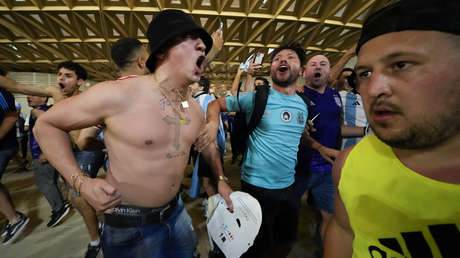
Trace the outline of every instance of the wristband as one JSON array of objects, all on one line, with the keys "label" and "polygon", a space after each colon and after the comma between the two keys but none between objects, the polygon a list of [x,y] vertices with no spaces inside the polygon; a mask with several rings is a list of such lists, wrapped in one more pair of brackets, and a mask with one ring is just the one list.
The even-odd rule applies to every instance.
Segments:
[{"label": "wristband", "polygon": [[218,181],[223,181],[227,183],[228,185],[230,183],[229,179],[225,176],[220,175],[218,178]]}]

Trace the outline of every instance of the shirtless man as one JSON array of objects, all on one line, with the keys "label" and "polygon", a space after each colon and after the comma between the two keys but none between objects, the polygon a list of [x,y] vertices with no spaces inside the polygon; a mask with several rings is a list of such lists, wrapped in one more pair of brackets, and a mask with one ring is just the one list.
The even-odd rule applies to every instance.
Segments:
[{"label": "shirtless man", "polygon": [[[81,86],[87,78],[87,72],[83,67],[76,63],[67,61],[58,64],[58,71],[56,79],[57,86],[41,87],[21,84],[5,76],[0,76],[0,86],[12,93],[20,93],[33,96],[52,97],[56,103],[64,99],[78,94]],[[56,173],[49,164],[45,164],[45,168],[35,172],[35,180],[39,189],[49,201],[53,211],[47,226],[51,227],[57,225],[68,213],[70,206],[66,203],[59,189],[60,187],[58,183],[55,179]],[[70,133],[73,139],[78,138],[78,132],[75,131]],[[35,110],[33,115],[37,116],[44,112],[43,110]],[[46,163],[46,157],[42,157],[41,161]],[[69,201],[72,198],[68,197]]]},{"label": "shirtless man", "polygon": [[[55,104],[65,98],[67,98],[79,94],[79,88],[84,83],[87,78],[87,71],[77,63],[66,61],[58,64],[57,85],[45,87],[40,87],[33,85],[28,85],[19,83],[10,78],[0,75],[0,87],[12,93],[18,93],[26,95],[48,97],[52,97]],[[73,139],[76,140],[78,136],[78,132],[75,131],[70,133]]]},{"label": "shirtless man", "polygon": [[[104,257],[193,257],[197,244],[196,235],[178,193],[191,146],[205,126],[204,115],[201,108],[188,91],[188,85],[199,80],[204,68],[205,53],[212,47],[212,40],[208,33],[196,24],[189,15],[177,10],[166,10],[159,13],[151,22],[147,32],[151,51],[147,66],[153,74],[124,80],[103,82],[72,98],[62,101],[40,118],[35,128],[35,133],[48,158],[60,172],[95,209],[105,211],[104,233],[102,237]],[[106,179],[90,179],[84,176],[73,157],[66,132],[103,123],[107,126],[104,130],[104,137],[110,161]],[[232,212],[233,208],[229,195],[233,191],[225,181],[215,141],[201,152],[212,167],[218,182],[218,190]]]},{"label": "shirtless man", "polygon": [[[113,45],[111,51],[111,57],[119,71],[120,76],[117,80],[124,80],[147,74],[149,72],[145,64],[149,56],[147,49],[142,44],[139,40],[132,38],[122,38]],[[97,177],[97,173],[104,162],[104,154],[101,150],[105,147],[103,141],[98,137],[103,127],[98,125],[82,129],[76,142],[80,151],[77,158],[80,168],[93,177]],[[87,247],[85,258],[93,258],[97,257],[101,247],[100,235],[101,231],[96,212],[88,203],[84,198],[74,192],[71,197],[72,203],[78,210],[82,216],[90,236],[90,242]]]}]

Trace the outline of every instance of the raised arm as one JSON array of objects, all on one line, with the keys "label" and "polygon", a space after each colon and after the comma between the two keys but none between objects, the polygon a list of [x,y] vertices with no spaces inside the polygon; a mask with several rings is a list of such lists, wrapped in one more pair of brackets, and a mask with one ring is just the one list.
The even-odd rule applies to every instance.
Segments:
[{"label": "raised arm", "polygon": [[216,30],[211,36],[213,40],[213,45],[211,49],[206,56],[205,62],[205,66],[212,62],[214,59],[222,49],[223,45],[223,32],[220,30]]},{"label": "raised arm", "polygon": [[246,79],[244,88],[246,92],[254,91],[253,75],[255,71],[261,69],[263,65],[259,64],[255,64],[252,60],[249,65]]},{"label": "raised arm", "polygon": [[349,218],[343,202],[340,196],[340,192],[338,191],[338,187],[340,180],[342,167],[352,147],[349,147],[340,153],[340,154],[337,158],[332,170],[333,174],[333,179],[335,186],[334,209],[335,213],[329,223],[326,231],[324,245],[324,258],[348,258],[352,257],[352,244],[354,236],[349,222]]},{"label": "raised arm", "polygon": [[232,84],[231,93],[232,95],[236,95],[237,93],[238,86],[241,78],[241,76],[244,71],[243,69],[238,69],[237,73],[234,79]]},{"label": "raised arm", "polygon": [[26,95],[40,96],[47,97],[51,97],[56,98],[55,93],[59,90],[55,87],[45,87],[47,88],[37,86],[22,84],[21,84],[10,78],[4,76],[0,76],[0,86],[10,92],[15,93],[20,93]]}]

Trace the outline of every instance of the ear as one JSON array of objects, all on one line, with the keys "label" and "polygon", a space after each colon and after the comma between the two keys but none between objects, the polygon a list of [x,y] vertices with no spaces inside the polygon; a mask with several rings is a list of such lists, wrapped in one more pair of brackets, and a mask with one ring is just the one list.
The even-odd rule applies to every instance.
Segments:
[{"label": "ear", "polygon": [[78,79],[77,84],[79,87],[85,82],[83,79]]},{"label": "ear", "polygon": [[139,68],[144,69],[145,69],[146,63],[147,60],[144,60],[143,57],[139,56],[136,60],[136,63]]},{"label": "ear", "polygon": [[301,75],[302,77],[306,77],[307,70],[306,67],[303,67],[303,70]]},{"label": "ear", "polygon": [[305,69],[304,65],[303,67],[302,65],[299,70],[299,76],[303,77]]}]

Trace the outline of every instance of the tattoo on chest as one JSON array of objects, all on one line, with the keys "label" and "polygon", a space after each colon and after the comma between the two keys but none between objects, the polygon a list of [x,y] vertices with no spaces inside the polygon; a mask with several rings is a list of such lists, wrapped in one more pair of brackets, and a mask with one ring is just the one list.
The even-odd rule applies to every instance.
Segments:
[{"label": "tattoo on chest", "polygon": [[166,111],[165,110],[166,105],[169,105],[169,101],[164,97],[161,97],[160,101],[159,105],[160,103],[160,107],[162,111]]},{"label": "tattoo on chest", "polygon": [[180,141],[181,125],[187,125],[190,123],[190,119],[186,117],[182,118],[178,117],[180,116],[174,117],[172,117],[168,115],[166,115],[162,120],[168,124],[169,125],[174,127],[174,138],[172,143],[173,147],[177,150],[179,150],[180,146]]},{"label": "tattoo on chest", "polygon": [[167,153],[166,156],[167,159],[171,159],[181,157],[186,155],[187,154],[183,151],[179,151],[181,152],[171,153]]}]

